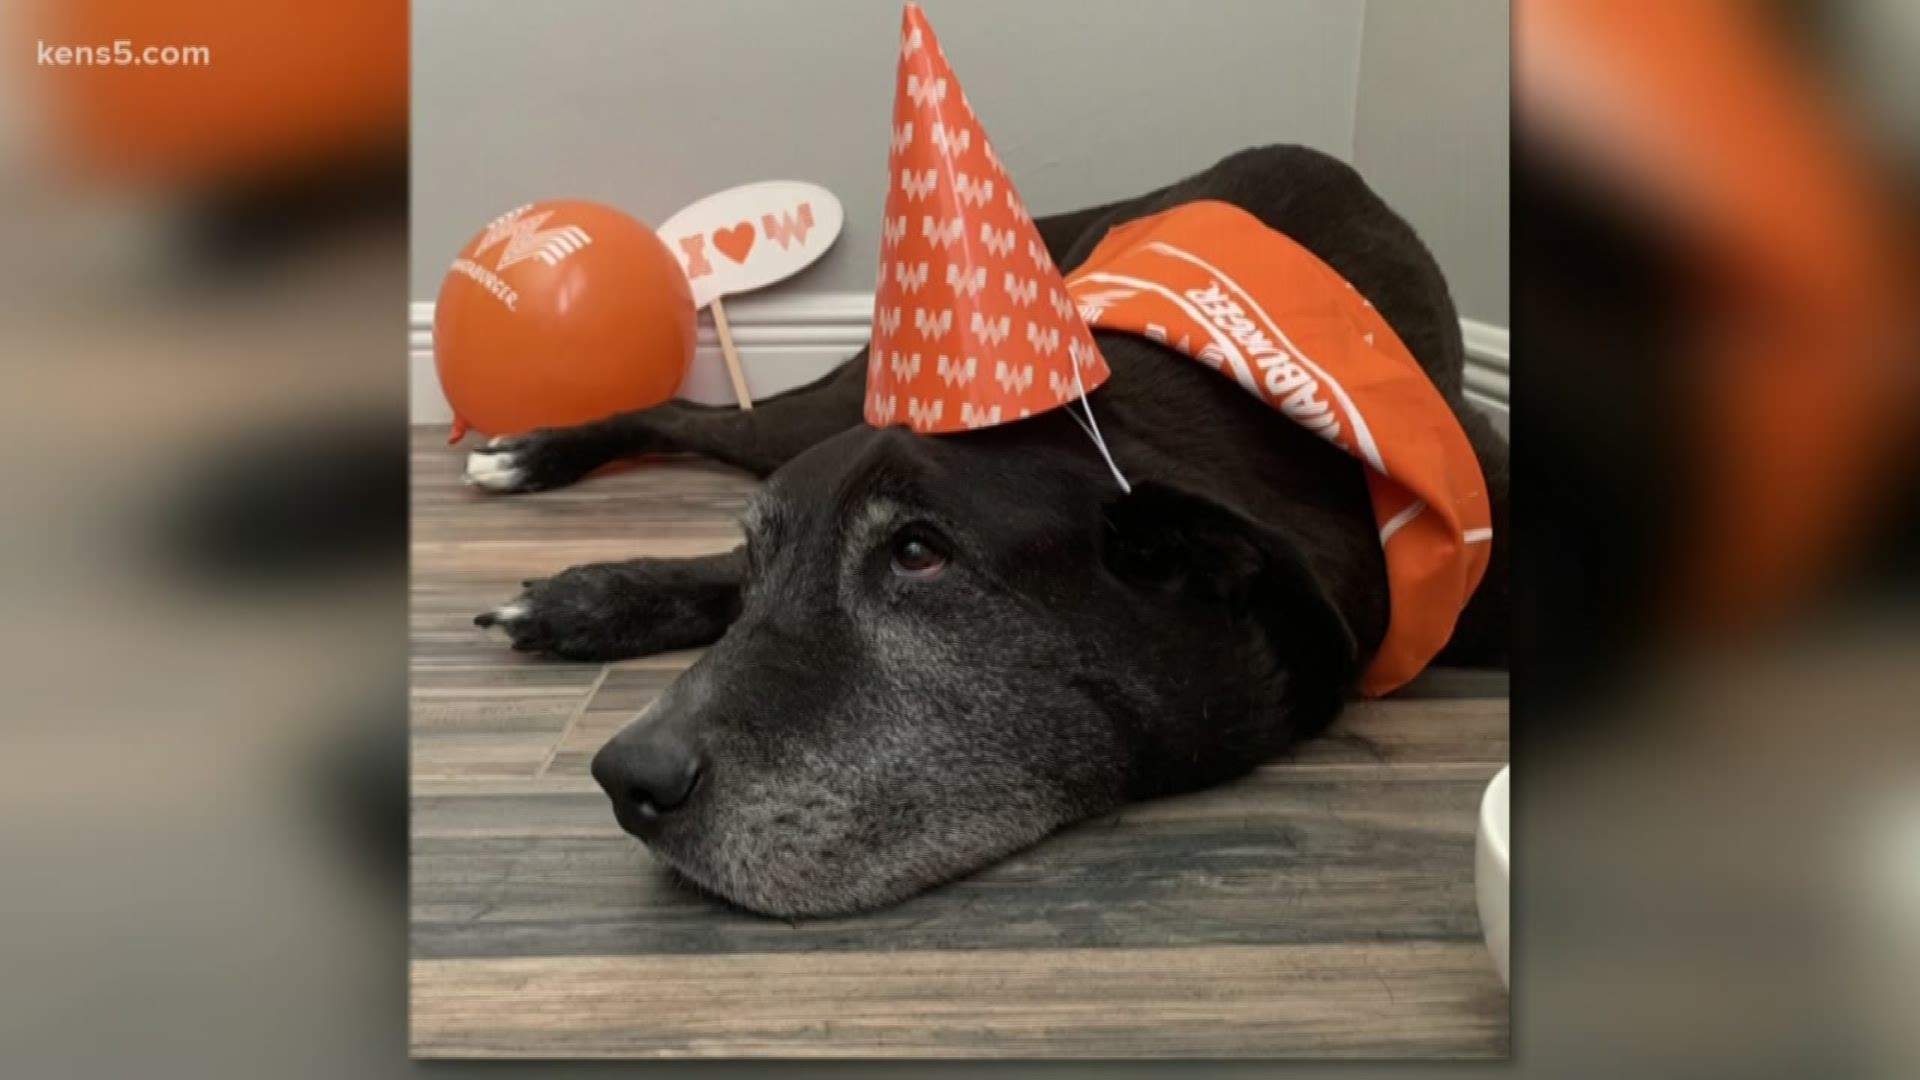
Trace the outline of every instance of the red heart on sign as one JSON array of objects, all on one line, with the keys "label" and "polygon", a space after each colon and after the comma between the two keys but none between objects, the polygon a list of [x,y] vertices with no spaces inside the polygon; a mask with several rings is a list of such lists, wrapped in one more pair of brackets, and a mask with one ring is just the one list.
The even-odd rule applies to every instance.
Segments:
[{"label": "red heart on sign", "polygon": [[743,263],[754,245],[756,238],[755,231],[750,221],[742,221],[731,228],[716,230],[711,234],[716,248],[736,263]]}]

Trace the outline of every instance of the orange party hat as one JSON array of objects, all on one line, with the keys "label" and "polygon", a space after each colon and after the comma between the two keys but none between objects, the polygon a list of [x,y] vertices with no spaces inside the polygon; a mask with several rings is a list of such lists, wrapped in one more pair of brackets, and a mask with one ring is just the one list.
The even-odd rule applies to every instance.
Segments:
[{"label": "orange party hat", "polygon": [[1022,202],[953,74],[921,9],[911,2],[905,7],[865,407],[866,421],[876,427],[904,424],[921,433],[952,432],[1009,422],[1076,401],[1109,378],[1109,370]]}]

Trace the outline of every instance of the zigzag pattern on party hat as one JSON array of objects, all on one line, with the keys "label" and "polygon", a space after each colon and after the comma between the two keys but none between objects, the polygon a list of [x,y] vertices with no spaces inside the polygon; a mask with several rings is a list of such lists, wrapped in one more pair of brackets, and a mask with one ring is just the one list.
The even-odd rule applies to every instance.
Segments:
[{"label": "zigzag pattern on party hat", "polygon": [[907,4],[903,20],[865,408],[867,423],[877,427],[904,424],[921,433],[954,432],[1009,422],[1075,402],[1107,380],[1110,371],[1068,294],[1067,286],[979,123],[919,6]]}]

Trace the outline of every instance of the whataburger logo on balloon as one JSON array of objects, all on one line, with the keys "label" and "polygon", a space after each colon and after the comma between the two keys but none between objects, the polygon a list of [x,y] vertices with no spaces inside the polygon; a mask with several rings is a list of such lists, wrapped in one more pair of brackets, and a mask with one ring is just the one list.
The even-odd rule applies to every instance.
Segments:
[{"label": "whataburger logo on balloon", "polygon": [[527,259],[536,259],[550,268],[556,267],[569,256],[592,243],[592,235],[578,224],[560,224],[550,228],[542,228],[555,213],[553,208],[534,211],[534,204],[528,203],[509,210],[490,222],[466,252],[453,262],[452,271],[472,279],[510,311],[518,310],[519,293],[500,273]]}]

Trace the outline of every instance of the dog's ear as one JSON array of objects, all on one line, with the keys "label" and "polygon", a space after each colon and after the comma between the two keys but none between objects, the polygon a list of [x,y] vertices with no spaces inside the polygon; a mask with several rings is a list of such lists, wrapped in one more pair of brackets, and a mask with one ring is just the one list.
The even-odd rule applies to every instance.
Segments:
[{"label": "dog's ear", "polygon": [[1207,497],[1149,481],[1105,506],[1103,561],[1110,572],[1133,588],[1181,597],[1250,621],[1262,631],[1290,672],[1285,700],[1308,735],[1332,718],[1357,674],[1357,649],[1351,632],[1298,548],[1284,536]]}]

